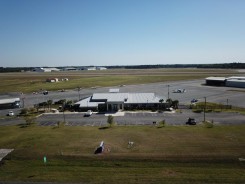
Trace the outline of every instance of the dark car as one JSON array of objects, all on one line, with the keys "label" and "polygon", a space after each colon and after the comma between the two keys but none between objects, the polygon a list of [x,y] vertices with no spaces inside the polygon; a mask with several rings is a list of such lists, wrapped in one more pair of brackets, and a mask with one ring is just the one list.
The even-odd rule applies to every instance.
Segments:
[{"label": "dark car", "polygon": [[197,99],[193,99],[192,98],[191,103],[195,103],[199,101]]},{"label": "dark car", "polygon": [[44,91],[43,94],[46,95],[48,94],[48,91]]},{"label": "dark car", "polygon": [[196,122],[194,118],[188,118],[187,123],[186,121],[186,125],[196,125]]}]

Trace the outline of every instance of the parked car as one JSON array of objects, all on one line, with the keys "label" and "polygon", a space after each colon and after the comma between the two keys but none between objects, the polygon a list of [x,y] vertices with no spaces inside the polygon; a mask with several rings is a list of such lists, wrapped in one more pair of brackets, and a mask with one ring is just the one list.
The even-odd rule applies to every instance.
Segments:
[{"label": "parked car", "polygon": [[197,99],[193,99],[192,98],[191,103],[195,103],[199,101]]},{"label": "parked car", "polygon": [[88,110],[84,115],[86,117],[88,117],[92,115],[93,113],[93,111],[92,110]]},{"label": "parked car", "polygon": [[8,116],[14,116],[14,112],[13,111],[9,111],[7,115]]},{"label": "parked car", "polygon": [[43,91],[43,94],[46,95],[48,94],[48,91]]},{"label": "parked car", "polygon": [[188,118],[187,123],[186,121],[186,125],[196,125],[196,122],[194,118]]}]

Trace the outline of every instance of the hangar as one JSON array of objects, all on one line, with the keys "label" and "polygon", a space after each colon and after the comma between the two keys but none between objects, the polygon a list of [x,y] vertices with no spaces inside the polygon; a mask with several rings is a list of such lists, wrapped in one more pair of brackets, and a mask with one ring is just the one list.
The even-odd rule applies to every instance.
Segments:
[{"label": "hangar", "polygon": [[245,88],[245,77],[231,77],[227,78],[226,82],[226,86],[230,87],[234,87]]},{"label": "hangar", "polygon": [[217,86],[223,86],[232,87],[245,88],[245,77],[239,76],[235,76],[231,77],[210,77],[206,78],[206,85]]},{"label": "hangar", "polygon": [[157,110],[161,108],[165,108],[169,105],[168,104],[165,97],[156,96],[155,93],[94,93],[93,95],[82,100],[76,103],[75,106],[77,106],[77,110],[82,111],[90,110],[101,111],[109,111],[130,110]]},{"label": "hangar", "polygon": [[225,86],[226,80],[226,78],[224,77],[210,77],[206,78],[206,85],[217,86]]},{"label": "hangar", "polygon": [[60,71],[60,69],[54,68],[48,68],[38,67],[40,68],[36,68],[31,71],[36,72],[55,72]]}]

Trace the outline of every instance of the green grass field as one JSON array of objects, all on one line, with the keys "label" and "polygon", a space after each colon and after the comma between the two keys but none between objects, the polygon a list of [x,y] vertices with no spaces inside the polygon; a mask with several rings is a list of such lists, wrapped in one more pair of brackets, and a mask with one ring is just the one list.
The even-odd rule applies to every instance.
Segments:
[{"label": "green grass field", "polygon": [[[52,90],[69,89],[73,89],[78,87],[85,88],[99,86],[103,87],[108,86],[138,84],[159,82],[174,81],[184,80],[203,79],[209,76],[229,76],[237,74],[237,70],[228,70],[196,69],[155,69],[133,70],[120,69],[101,71],[87,71],[65,72],[38,73],[33,72],[13,73],[0,73],[1,84],[0,85],[0,93],[9,92],[30,92],[37,91],[40,89]],[[55,77],[60,79],[65,78],[69,78],[69,81],[65,81],[56,83],[47,83],[46,80],[48,78],[55,78]]]},{"label": "green grass field", "polygon": [[[245,158],[245,125],[229,126],[215,126],[212,128],[206,128],[203,126],[168,126],[161,128],[154,126],[121,126],[110,128],[99,129],[99,127],[71,127],[63,126],[59,128],[55,127],[41,127],[33,125],[22,129],[20,126],[5,126],[0,128],[0,148],[13,148],[15,149],[0,167],[0,181],[47,181],[70,182],[99,183],[244,183],[245,179],[245,163],[238,161],[238,158]],[[99,156],[92,153],[102,140],[105,142],[105,152]],[[128,149],[128,141],[134,141],[134,146]],[[47,157],[47,165],[43,164],[43,156]]]}]

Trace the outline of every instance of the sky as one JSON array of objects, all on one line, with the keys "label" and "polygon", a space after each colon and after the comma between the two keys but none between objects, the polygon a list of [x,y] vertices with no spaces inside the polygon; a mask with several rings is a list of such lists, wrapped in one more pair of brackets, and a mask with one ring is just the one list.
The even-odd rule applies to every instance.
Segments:
[{"label": "sky", "polygon": [[5,67],[80,66],[138,65],[157,64],[197,64],[245,62],[245,0],[0,0],[0,66]]}]

